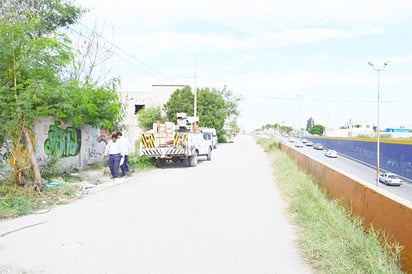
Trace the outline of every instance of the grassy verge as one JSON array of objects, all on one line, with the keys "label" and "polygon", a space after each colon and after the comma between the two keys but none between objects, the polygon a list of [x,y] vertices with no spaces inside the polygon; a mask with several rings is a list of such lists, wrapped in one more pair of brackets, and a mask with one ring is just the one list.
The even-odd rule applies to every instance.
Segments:
[{"label": "grassy verge", "polygon": [[[66,204],[82,197],[81,192],[81,182],[87,180],[82,172],[85,171],[105,169],[103,170],[108,173],[104,175],[110,176],[109,171],[107,166],[107,162],[98,163],[88,166],[88,168],[81,171],[76,169],[71,170],[62,173],[57,160],[52,159],[42,170],[42,176],[46,183],[42,186],[40,190],[36,188],[25,188],[17,186],[12,182],[5,180],[0,182],[0,220],[4,219],[13,218],[37,212],[47,212],[52,206],[57,205]],[[136,153],[129,156],[129,164],[134,171],[147,170],[154,167],[152,159],[138,156]]]},{"label": "grassy verge", "polygon": [[298,241],[306,260],[317,273],[402,273],[400,266],[400,246],[392,245],[385,241],[379,241],[379,232],[372,230],[365,232],[359,219],[354,217],[337,203],[329,199],[318,185],[312,181],[310,177],[298,169],[297,165],[284,153],[278,149],[279,143],[275,141],[266,139],[257,139],[258,143],[268,152],[272,165],[276,184],[284,195],[292,220],[299,226]]},{"label": "grassy verge", "polygon": [[53,205],[66,204],[80,198],[77,194],[78,190],[78,186],[75,184],[61,180],[54,180],[53,183],[58,183],[58,185],[51,187],[42,187],[41,191],[34,189],[25,188],[19,187],[12,183],[6,181],[0,182],[0,220],[3,219],[14,218],[19,216],[26,215],[41,210],[49,210]]}]

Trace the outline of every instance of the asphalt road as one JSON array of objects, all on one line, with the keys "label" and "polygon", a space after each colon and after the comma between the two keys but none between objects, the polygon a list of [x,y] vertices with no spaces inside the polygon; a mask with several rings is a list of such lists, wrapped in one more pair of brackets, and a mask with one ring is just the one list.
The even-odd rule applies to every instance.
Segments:
[{"label": "asphalt road", "polygon": [[[336,158],[329,158],[324,155],[324,150],[316,150],[311,147],[304,146],[303,148],[294,148],[311,157],[317,160],[327,164],[337,170],[357,179],[361,180],[371,185],[376,186],[376,168],[371,167],[340,155]],[[400,186],[389,186],[382,183],[379,183],[377,187],[394,194],[408,201],[412,201],[412,184],[409,182],[404,182],[404,184]],[[286,143],[293,147],[294,143]]]},{"label": "asphalt road", "polygon": [[13,220],[0,222],[0,273],[183,273],[311,273],[310,269],[304,262],[296,246],[296,228],[289,223],[282,198],[275,186],[270,166],[263,150],[248,136],[240,136],[231,144],[220,144],[213,152],[212,161],[201,160],[196,168],[188,168],[180,163],[168,165],[164,168],[136,174],[120,184],[106,183],[97,191],[93,191],[83,199],[68,205],[55,207],[48,213],[27,216]]}]

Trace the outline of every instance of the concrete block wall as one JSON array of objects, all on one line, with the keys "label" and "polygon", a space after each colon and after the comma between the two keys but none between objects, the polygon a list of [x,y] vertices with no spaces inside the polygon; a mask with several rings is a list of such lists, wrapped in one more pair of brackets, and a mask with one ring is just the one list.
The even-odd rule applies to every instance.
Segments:
[{"label": "concrete block wall", "polygon": [[376,229],[380,229],[389,237],[389,241],[398,243],[404,248],[401,252],[402,267],[405,272],[412,273],[412,203],[391,193],[386,191],[343,172],[335,169],[312,158],[298,151],[281,143],[281,150],[287,153],[290,157],[296,161],[299,167],[324,189],[330,198],[337,201],[354,215],[359,217],[363,220],[366,230],[372,226]]}]

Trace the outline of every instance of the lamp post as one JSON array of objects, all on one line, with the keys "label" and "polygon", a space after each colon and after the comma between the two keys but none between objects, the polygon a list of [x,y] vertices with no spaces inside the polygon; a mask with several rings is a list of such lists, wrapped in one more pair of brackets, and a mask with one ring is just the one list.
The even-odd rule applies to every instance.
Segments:
[{"label": "lamp post", "polygon": [[194,80],[194,117],[197,117],[197,56],[195,56],[195,63]]},{"label": "lamp post", "polygon": [[390,62],[384,62],[383,66],[377,68],[374,63],[368,61],[368,65],[372,67],[374,70],[378,72],[378,80],[377,101],[377,146],[376,167],[376,186],[380,185],[379,184],[380,166],[380,72],[384,70],[385,68],[389,63]]}]

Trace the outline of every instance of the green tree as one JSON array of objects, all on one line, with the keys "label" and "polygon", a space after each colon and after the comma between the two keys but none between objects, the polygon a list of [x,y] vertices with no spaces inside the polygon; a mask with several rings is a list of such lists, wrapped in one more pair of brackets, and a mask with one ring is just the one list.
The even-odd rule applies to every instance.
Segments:
[{"label": "green tree", "polygon": [[189,116],[193,116],[194,112],[194,95],[191,90],[190,86],[185,86],[184,88],[175,90],[172,94],[167,102],[163,105],[168,121],[175,122],[177,118],[176,114],[179,112],[185,112]]},{"label": "green tree", "polygon": [[[223,135],[224,132],[223,127],[227,119],[232,118],[228,124],[236,130],[238,130],[237,124],[234,118],[238,114],[237,107],[238,97],[233,96],[232,92],[225,89],[221,91],[215,89],[203,88],[199,88],[197,91],[197,114],[199,117],[199,125],[202,127],[212,127],[216,129],[218,135]],[[172,94],[168,102],[165,103],[163,107],[166,113],[168,120],[175,122],[176,120],[176,113],[180,112],[184,112],[189,116],[193,116],[194,110],[194,95],[189,86],[182,89],[178,89],[174,92]]]},{"label": "green tree", "polygon": [[206,127],[215,128],[219,136],[219,132],[223,127],[224,123],[228,113],[227,108],[228,107],[218,91],[214,90],[211,91],[209,88],[198,89],[198,107],[199,125],[202,127]]},{"label": "green tree", "polygon": [[226,106],[225,106],[227,118],[228,117],[232,115],[237,116],[239,115],[238,107],[238,104],[241,100],[242,99],[240,95],[235,95],[230,89],[229,91],[225,85],[221,92],[219,92],[221,96],[225,102]]},{"label": "green tree", "polygon": [[289,134],[289,133],[293,131],[293,127],[289,126],[281,126],[280,128],[281,132]]},{"label": "green tree", "polygon": [[314,121],[312,117],[310,117],[307,121],[306,125],[306,129],[308,132],[310,128],[311,129],[314,125]]},{"label": "green tree", "polygon": [[313,127],[309,129],[309,133],[312,134],[320,135],[322,136],[325,130],[325,127],[322,125],[314,125]]},{"label": "green tree", "polygon": [[138,112],[137,117],[139,123],[139,127],[147,130],[151,128],[152,128],[153,124],[157,122],[158,121],[163,124],[164,120],[161,114],[161,107],[159,106],[155,106],[153,107],[149,107],[142,109]]},{"label": "green tree", "polygon": [[[43,22],[40,17],[40,13],[33,12],[29,9],[19,14],[15,12],[11,15],[0,15],[0,20],[4,23],[0,24],[0,95],[2,99],[0,103],[0,141],[11,140],[13,152],[11,154],[14,158],[9,162],[14,170],[14,181],[19,185],[26,185],[31,182],[26,170],[30,170],[26,159],[30,159],[32,171],[34,176],[36,185],[40,185],[42,180],[33,147],[33,136],[30,129],[34,126],[35,121],[41,116],[49,116],[66,121],[71,120],[74,126],[79,126],[87,124],[106,129],[113,129],[121,120],[123,113],[123,107],[119,102],[119,96],[117,92],[119,81],[115,79],[100,87],[96,87],[73,80],[63,80],[60,76],[61,70],[74,58],[70,48],[71,44],[67,37],[55,31],[59,27],[69,23],[76,17],[64,19],[64,17],[73,15],[61,14],[61,20],[56,20],[54,28],[51,21]],[[58,6],[60,1],[51,1]],[[12,6],[8,1],[6,9]]]},{"label": "green tree", "polygon": [[[0,11],[1,9],[0,18],[1,22],[14,24],[17,22],[22,25],[26,25],[28,24],[34,26],[29,33],[32,37],[42,37],[55,32],[60,28],[75,24],[86,11],[86,10],[79,7],[70,2],[62,0],[3,0],[0,4]],[[36,24],[32,25],[34,21]]]}]

